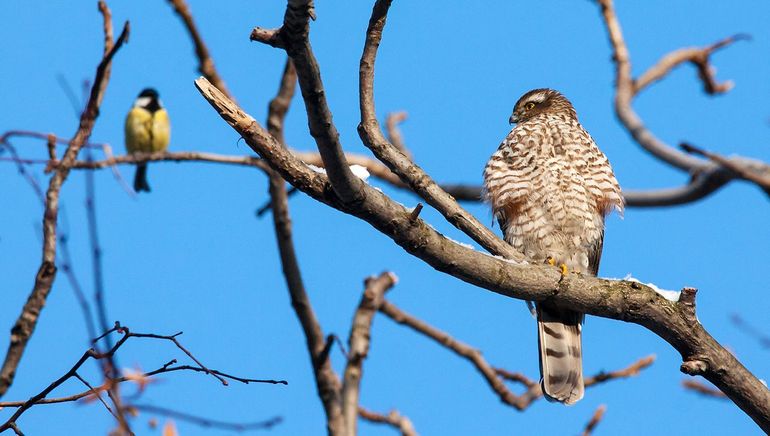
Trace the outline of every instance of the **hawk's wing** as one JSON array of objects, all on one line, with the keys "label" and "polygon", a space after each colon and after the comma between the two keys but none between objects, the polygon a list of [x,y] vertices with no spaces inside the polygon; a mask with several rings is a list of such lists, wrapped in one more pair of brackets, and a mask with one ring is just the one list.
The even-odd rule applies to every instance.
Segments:
[{"label": "hawk's wing", "polygon": [[490,158],[484,170],[484,183],[486,200],[490,202],[504,236],[507,235],[510,220],[519,213],[521,206],[529,197],[533,189],[532,184],[534,151],[540,147],[539,141],[542,135],[534,135],[525,129],[518,126],[510,132],[494,154]]}]

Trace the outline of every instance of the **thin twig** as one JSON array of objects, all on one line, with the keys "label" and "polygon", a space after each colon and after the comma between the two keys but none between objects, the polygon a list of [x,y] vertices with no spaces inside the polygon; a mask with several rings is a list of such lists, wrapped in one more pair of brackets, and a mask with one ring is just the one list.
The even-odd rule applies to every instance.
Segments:
[{"label": "thin twig", "polygon": [[402,436],[417,436],[417,433],[411,421],[407,417],[402,415],[396,410],[391,410],[387,415],[374,412],[359,406],[358,410],[358,414],[361,418],[373,423],[385,424],[395,428],[400,432]]},{"label": "thin twig", "polygon": [[[366,184],[362,187],[364,195],[359,203],[347,203],[340,200],[331,188],[327,175],[314,171],[278,144],[257,121],[202,77],[195,81],[196,88],[222,119],[242,137],[248,145],[288,182],[319,202],[365,221],[409,253],[437,270],[470,284],[508,297],[529,301],[551,300],[556,305],[587,314],[641,325],[667,342],[683,356],[686,364],[679,369],[702,375],[721,389],[764,430],[770,432],[770,391],[700,324],[686,301],[670,302],[645,284],[575,275],[563,276],[554,268],[540,265],[522,265],[482,253],[447,239],[421,219],[410,221],[407,209],[380,191]],[[694,299],[683,292],[681,300]]]},{"label": "thin twig", "polygon": [[74,375],[74,377],[81,381],[89,390],[102,404],[117,421],[119,418],[113,411],[101,396],[100,392],[98,391],[89,383],[76,372]]},{"label": "thin twig", "polygon": [[[216,375],[218,379],[224,377],[247,383],[254,382],[276,384],[288,384],[282,380],[271,380],[247,379],[226,374],[219,371],[206,368],[174,339],[177,335],[162,335],[130,332],[129,328],[117,324],[98,338],[93,342],[113,332],[120,332],[122,335],[112,348],[104,352],[99,352],[92,348],[86,351],[76,363],[63,375],[37,394],[25,401],[0,402],[0,407],[16,407],[16,411],[4,424],[0,425],[0,432],[10,428],[27,409],[38,404],[51,404],[75,401],[90,395],[96,395],[100,392],[109,391],[113,385],[128,381],[147,378],[159,374],[187,370]],[[124,376],[112,379],[108,378],[102,386],[95,388],[86,383],[90,390],[81,393],[59,398],[47,399],[48,394],[72,377],[79,378],[78,370],[88,359],[102,360],[114,355],[130,338],[145,338],[165,340],[171,340],[200,366],[196,367],[187,365],[179,366],[172,366],[177,360],[172,360],[156,370],[139,375]],[[112,401],[119,402],[115,397]],[[117,414],[119,418],[123,411]]]},{"label": "thin twig", "polygon": [[160,415],[177,419],[195,424],[205,428],[209,428],[227,430],[239,432],[254,430],[267,430],[283,422],[283,417],[277,416],[263,421],[248,423],[235,423],[200,417],[195,415],[170,409],[163,407],[144,404],[138,404],[134,403],[126,406],[127,411],[133,409],[139,411]]},{"label": "thin twig", "polygon": [[724,157],[718,154],[707,151],[688,143],[681,143],[680,146],[685,152],[702,156],[717,164],[733,173],[735,177],[752,182],[758,186],[766,193],[770,196],[770,173],[764,168],[760,168],[758,172],[745,163],[737,161],[733,158]]},{"label": "thin twig", "polygon": [[694,63],[706,94],[726,93],[733,85],[729,81],[720,83],[715,79],[714,70],[710,63],[710,56],[717,50],[740,40],[748,39],[747,35],[736,35],[702,48],[686,48],[675,51],[665,56],[637,79],[632,78],[630,57],[614,7],[613,0],[598,0],[613,52],[616,69],[615,111],[621,122],[632,137],[642,148],[660,160],[693,176],[691,182],[681,188],[664,190],[660,192],[639,192],[639,206],[657,206],[689,203],[700,199],[714,192],[732,180],[738,178],[757,184],[769,195],[770,165],[757,160],[741,157],[719,160],[703,160],[678,150],[655,136],[644,124],[632,107],[632,101],[643,89],[666,76],[673,69],[686,62]]},{"label": "thin twig", "polygon": [[[341,385],[339,378],[332,368],[328,355],[333,340],[325,340],[323,332],[314,312],[303,282],[293,241],[285,182],[277,172],[269,171],[269,191],[273,212],[273,222],[283,270],[291,300],[291,304],[300,323],[306,340],[317,389],[324,408],[328,434],[344,435],[344,424],[340,399]],[[277,96],[269,106],[268,124],[272,127],[269,135],[276,141],[283,136],[283,119],[288,109],[294,88],[294,69],[288,65],[292,62],[287,59],[287,66],[284,70]],[[278,146],[285,150],[287,145],[278,142]]]},{"label": "thin twig", "polygon": [[582,433],[582,436],[590,436],[603,418],[606,411],[606,405],[602,404],[596,410],[589,421],[586,425]]},{"label": "thin twig", "polygon": [[32,188],[36,196],[44,207],[46,203],[44,194],[40,185],[33,175],[29,172],[25,166],[31,164],[18,156],[17,149],[6,140],[0,140],[0,150],[4,149],[8,150],[11,156],[9,160],[15,163],[19,173],[27,182]]},{"label": "thin twig", "polygon": [[377,50],[380,44],[389,8],[392,0],[378,0],[374,6],[367,31],[365,44],[359,67],[359,93],[361,120],[358,130],[363,143],[392,171],[398,175],[402,181],[412,187],[413,191],[443,215],[446,220],[473,239],[491,253],[516,261],[524,261],[522,254],[497,236],[457,203],[455,199],[440,188],[427,173],[385,138],[376,116],[373,91],[374,85],[374,72]]},{"label": "thin twig", "polygon": [[732,323],[737,327],[744,333],[757,339],[763,348],[770,349],[770,335],[769,335],[753,325],[744,320],[742,316],[737,313],[733,313],[730,318]]},{"label": "thin twig", "polygon": [[88,337],[92,338],[96,336],[96,328],[93,321],[90,306],[80,283],[74,271],[72,263],[72,257],[69,248],[69,236],[66,231],[60,231],[57,238],[59,247],[57,254],[60,260],[57,263],[67,278],[71,288],[75,295],[81,310],[85,323]]},{"label": "thin twig", "polygon": [[384,272],[378,276],[367,278],[365,282],[365,289],[354,315],[348,341],[349,349],[347,363],[343,374],[342,401],[343,412],[347,433],[353,435],[357,434],[356,428],[358,412],[361,380],[363,376],[363,362],[369,353],[371,334],[371,328],[375,314],[383,300],[386,292],[394,286],[397,281],[396,276],[390,272]]},{"label": "thin twig", "polygon": [[408,116],[407,112],[403,111],[390,113],[386,116],[386,130],[388,135],[388,139],[391,144],[411,159],[412,158],[411,153],[404,143],[403,136],[398,126],[406,120]]},{"label": "thin twig", "polygon": [[727,399],[726,395],[720,390],[705,384],[696,380],[683,380],[682,385],[685,389],[690,390],[704,396],[718,398]]},{"label": "thin twig", "polygon": [[279,41],[293,61],[299,81],[300,88],[305,104],[310,132],[314,139],[335,193],[346,203],[354,203],[360,201],[363,182],[353,174],[346,159],[332,115],[326,99],[326,95],[320,73],[320,69],[309,41],[309,21],[314,15],[313,0],[288,0],[283,25],[279,30],[271,34],[269,39],[264,39],[265,34],[252,32],[251,39],[267,43],[274,39]]},{"label": "thin twig", "polygon": [[42,261],[37,273],[34,286],[13,328],[9,346],[0,373],[0,397],[2,397],[13,382],[16,371],[27,344],[33,332],[54,281],[56,273],[56,226],[59,209],[59,193],[69,174],[71,164],[75,161],[80,150],[91,135],[109,79],[112,59],[129,36],[129,23],[126,22],[117,41],[113,45],[111,40],[112,28],[109,10],[104,2],[100,0],[99,8],[104,18],[104,26],[105,40],[104,55],[98,66],[88,102],[80,120],[79,128],[70,142],[59,166],[50,181],[46,196],[46,204],[43,220],[43,238]]},{"label": "thin twig", "polygon": [[[501,401],[519,411],[523,411],[534,401],[542,397],[543,393],[539,384],[523,375],[498,368],[492,367],[483,357],[480,351],[456,339],[450,335],[405,312],[386,300],[380,306],[379,310],[394,321],[430,338],[439,344],[449,349],[459,356],[471,362],[481,374],[491,389],[497,394]],[[655,361],[655,356],[649,356],[641,359],[625,369],[606,373],[602,372],[585,380],[586,387],[617,379],[625,378],[638,375],[641,370],[650,366]],[[515,394],[503,383],[502,379],[518,382],[528,388],[520,395]]]},{"label": "thin twig", "polygon": [[226,85],[217,71],[208,49],[195,24],[189,7],[184,0],[168,0],[169,4],[173,7],[174,11],[182,21],[193,42],[197,59],[199,63],[198,68],[199,72],[203,75],[220,90],[231,98],[233,98],[227,89]]}]

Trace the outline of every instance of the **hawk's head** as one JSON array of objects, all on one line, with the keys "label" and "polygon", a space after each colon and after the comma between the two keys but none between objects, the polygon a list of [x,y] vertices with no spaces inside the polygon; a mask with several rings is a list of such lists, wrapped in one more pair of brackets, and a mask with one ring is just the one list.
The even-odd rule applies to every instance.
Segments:
[{"label": "hawk's head", "polygon": [[517,102],[514,107],[513,113],[509,120],[511,124],[524,122],[542,113],[563,113],[576,119],[576,113],[571,103],[562,94],[555,90],[543,88],[532,90],[524,94]]}]

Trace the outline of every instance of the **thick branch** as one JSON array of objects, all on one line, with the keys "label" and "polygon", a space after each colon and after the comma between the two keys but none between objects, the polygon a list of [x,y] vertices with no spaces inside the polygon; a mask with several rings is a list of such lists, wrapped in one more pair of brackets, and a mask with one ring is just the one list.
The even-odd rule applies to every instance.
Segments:
[{"label": "thick branch", "polygon": [[510,245],[498,238],[495,234],[459,205],[456,200],[439,187],[420,167],[412,162],[410,158],[388,141],[383,134],[375,113],[373,89],[375,60],[385,24],[388,10],[392,0],[378,0],[375,4],[367,31],[364,49],[360,63],[359,85],[361,120],[358,130],[363,143],[382,161],[422,198],[442,214],[449,222],[472,238],[492,254],[500,255],[512,260],[523,261],[523,256]]},{"label": "thick branch", "polygon": [[12,329],[9,347],[0,372],[0,398],[4,395],[14,379],[16,371],[29,339],[34,331],[38,318],[53,284],[56,273],[56,230],[59,208],[59,193],[69,174],[70,167],[76,159],[79,152],[90,136],[110,77],[111,63],[113,57],[127,39],[129,34],[129,23],[126,22],[117,41],[113,45],[111,40],[112,30],[109,10],[104,2],[100,0],[99,8],[104,17],[105,39],[104,55],[97,68],[87,105],[81,116],[78,130],[70,141],[60,165],[50,180],[46,195],[46,204],[43,219],[43,238],[42,261],[37,273],[33,288],[19,316]]},{"label": "thick branch", "polygon": [[344,373],[342,391],[343,412],[347,431],[349,435],[357,435],[356,426],[359,406],[360,386],[363,370],[363,361],[367,357],[370,345],[371,329],[374,316],[383,300],[385,293],[398,281],[394,274],[386,272],[377,277],[370,277],[365,282],[365,289],[358,307],[354,315],[348,343],[349,347],[348,360]]},{"label": "thick branch", "polygon": [[335,192],[345,202],[360,202],[362,181],[352,173],[346,160],[339,138],[338,132],[333,122],[331,112],[328,106],[318,64],[309,41],[309,20],[315,16],[312,0],[288,0],[283,26],[278,31],[264,32],[254,29],[250,39],[282,47],[291,58],[295,66],[307,113],[310,133],[314,138]]},{"label": "thick branch", "polygon": [[584,313],[640,324],[657,334],[680,352],[684,360],[706,362],[701,374],[721,389],[764,429],[770,430],[770,391],[727,350],[714,340],[690,313],[688,306],[667,300],[648,287],[635,282],[608,280],[578,275],[563,277],[555,268],[538,265],[518,265],[497,257],[489,256],[458,244],[446,238],[419,218],[411,219],[411,212],[382,193],[363,183],[363,201],[353,204],[341,201],[330,188],[327,176],[311,171],[305,164],[285,150],[254,120],[203,78],[199,78],[195,83],[201,93],[223,119],[243,137],[248,145],[287,181],[313,198],[339,210],[363,219],[410,253],[437,269],[469,283],[510,297],[530,301],[542,301],[547,299],[556,305]]},{"label": "thick branch", "polygon": [[317,389],[325,410],[327,418],[327,432],[331,435],[343,435],[345,430],[340,399],[340,381],[331,366],[327,353],[323,353],[325,341],[322,331],[305,290],[295,252],[292,237],[290,220],[288,210],[288,203],[284,181],[281,177],[274,174],[270,178],[270,194],[272,199],[273,217],[283,270],[289,290],[292,306],[299,320],[306,338],[308,350],[310,355],[315,377]]},{"label": "thick branch", "polygon": [[[327,419],[327,432],[331,435],[345,435],[345,430],[341,400],[341,383],[331,365],[322,329],[316,317],[304,286],[294,246],[285,183],[279,174],[269,169],[269,190],[273,212],[274,226],[283,270],[290,296],[292,306],[301,324],[306,341],[314,373],[318,394],[323,404]],[[276,143],[277,139],[283,137],[283,120],[289,106],[294,89],[294,71],[291,60],[287,60],[277,97],[270,103],[268,119],[272,129],[267,136],[284,152],[289,152],[283,143]]]}]

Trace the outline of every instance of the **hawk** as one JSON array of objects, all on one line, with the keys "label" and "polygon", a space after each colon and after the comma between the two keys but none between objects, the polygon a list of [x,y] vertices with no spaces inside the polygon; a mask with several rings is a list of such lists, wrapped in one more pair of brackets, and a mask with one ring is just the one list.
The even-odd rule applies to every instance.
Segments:
[{"label": "hawk", "polygon": [[[620,188],[608,160],[578,121],[576,112],[571,103],[559,92],[549,89],[535,89],[524,94],[515,105],[510,121],[515,126],[489,160],[483,173],[486,196],[500,224],[505,240],[524,255],[529,262],[559,265],[564,275],[569,271],[595,276],[598,270],[603,244],[605,216],[614,209],[622,214],[624,203]],[[581,335],[584,314],[560,308],[546,301],[536,304],[542,392],[550,400],[572,405],[582,398],[584,393]]]}]

